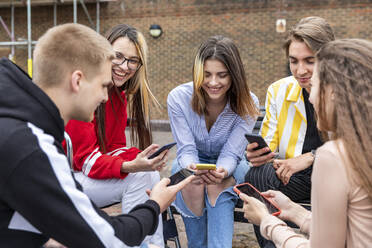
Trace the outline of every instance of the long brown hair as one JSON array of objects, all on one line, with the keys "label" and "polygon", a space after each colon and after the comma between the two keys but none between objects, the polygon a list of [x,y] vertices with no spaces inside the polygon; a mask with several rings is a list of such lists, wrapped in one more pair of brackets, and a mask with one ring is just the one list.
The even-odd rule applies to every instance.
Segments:
[{"label": "long brown hair", "polygon": [[[322,47],[316,55],[319,80],[319,104],[318,117],[319,125],[332,132],[333,139],[342,139],[346,158],[351,163],[347,170],[353,173],[348,173],[349,177],[356,183],[366,190],[372,200],[372,152],[371,154],[372,141],[372,42],[359,39],[344,39],[331,42]],[[334,109],[334,113],[331,117],[327,115],[325,105],[325,97],[326,87],[330,87],[334,95],[333,101]]]},{"label": "long brown hair", "polygon": [[[120,98],[120,92],[124,90],[128,100],[128,108],[130,124],[130,136],[132,144],[143,150],[152,143],[152,134],[151,132],[149,106],[150,102],[158,103],[156,99],[149,88],[147,73],[147,45],[141,32],[140,32],[130,25],[124,24],[120,24],[115,26],[107,33],[106,37],[111,44],[120,37],[127,37],[135,46],[141,61],[142,65],[136,72],[124,85],[119,88],[113,86],[110,91],[109,96],[112,94],[117,94]],[[97,129],[97,134],[100,147],[106,153],[105,116],[105,108],[106,104],[101,104],[96,111]]]},{"label": "long brown hair", "polygon": [[216,59],[225,65],[230,75],[232,83],[230,88],[227,93],[228,99],[232,110],[241,117],[245,119],[247,115],[255,117],[259,114],[259,112],[250,94],[250,91],[248,83],[246,79],[244,67],[237,47],[235,45],[231,39],[223,36],[215,36],[211,37],[201,44],[196,55],[193,68],[193,76],[194,88],[191,105],[193,110],[199,115],[208,114],[206,103],[206,94],[203,89],[202,86],[204,79],[204,64],[207,59]]}]

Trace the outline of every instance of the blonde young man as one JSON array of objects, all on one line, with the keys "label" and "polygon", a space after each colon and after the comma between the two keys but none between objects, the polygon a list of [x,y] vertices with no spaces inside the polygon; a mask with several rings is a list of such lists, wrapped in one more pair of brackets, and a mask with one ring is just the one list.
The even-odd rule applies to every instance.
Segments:
[{"label": "blonde young man", "polygon": [[[255,151],[256,142],[247,146],[246,156],[253,167],[248,171],[245,180],[251,183],[261,191],[266,191],[270,189],[280,190],[294,201],[310,200],[312,167],[315,151],[322,143],[316,125],[313,106],[308,100],[311,86],[310,82],[313,72],[316,52],[326,43],[335,39],[333,31],[327,21],[319,17],[308,17],[300,20],[289,33],[284,46],[288,59],[292,76],[281,79],[271,85],[268,90],[265,103],[266,113],[261,129],[261,134],[270,148],[263,148]],[[275,247],[273,243],[267,241],[262,238],[257,227],[255,227],[256,234],[261,247]],[[278,158],[273,160],[274,152],[278,153]],[[262,155],[271,150],[270,154]]]},{"label": "blonde young man", "polygon": [[111,84],[111,60],[115,57],[111,46],[107,40],[89,28],[78,24],[66,24],[49,29],[39,40],[34,51],[34,75],[33,82],[23,71],[10,61],[4,58],[0,60],[0,199],[0,247],[41,247],[50,237],[69,247],[118,247],[139,245],[147,234],[151,234],[156,230],[158,223],[158,216],[172,201],[178,191],[190,181],[192,177],[175,186],[166,187],[170,179],[164,179],[153,188],[148,201],[135,207],[129,214],[112,217],[108,216],[94,205],[81,190],[81,186],[74,180],[61,144],[64,132],[64,125],[71,119],[91,121],[95,110],[100,103],[107,100],[107,89]]}]

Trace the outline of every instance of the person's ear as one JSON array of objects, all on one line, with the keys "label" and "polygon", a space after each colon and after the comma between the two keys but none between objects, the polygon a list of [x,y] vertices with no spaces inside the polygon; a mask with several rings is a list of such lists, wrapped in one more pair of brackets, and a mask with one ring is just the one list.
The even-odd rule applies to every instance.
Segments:
[{"label": "person's ear", "polygon": [[81,84],[82,76],[83,78],[83,73],[81,71],[77,70],[72,72],[71,77],[70,86],[73,92],[79,92]]}]

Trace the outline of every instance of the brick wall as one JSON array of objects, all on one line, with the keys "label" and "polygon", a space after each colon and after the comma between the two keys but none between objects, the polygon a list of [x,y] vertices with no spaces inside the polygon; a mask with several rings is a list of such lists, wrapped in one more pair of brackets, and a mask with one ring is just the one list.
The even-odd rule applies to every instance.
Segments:
[{"label": "brick wall", "polygon": [[[316,15],[327,19],[334,29],[337,38],[345,38],[358,37],[372,40],[372,0],[289,0],[285,1],[251,0],[234,0],[230,1],[216,0],[126,0],[101,4],[101,33],[106,32],[109,28],[118,23],[127,23],[136,27],[144,33],[149,46],[149,77],[152,90],[158,99],[164,107],[161,112],[153,111],[152,115],[154,119],[167,119],[166,104],[166,98],[169,91],[179,84],[192,80],[191,67],[196,50],[200,43],[211,35],[221,34],[232,38],[239,48],[246,69],[246,73],[252,90],[259,98],[262,105],[264,104],[266,89],[274,81],[287,75],[285,54],[281,48],[284,34],[275,33],[275,22],[278,17],[284,17],[287,21],[287,28],[292,26],[302,17]],[[35,41],[48,27],[53,26],[53,6],[34,6],[32,10],[32,36]],[[26,8],[15,8],[16,38],[27,38],[27,29]],[[59,5],[58,10],[58,23],[72,22],[72,5]],[[16,48],[16,62],[24,68],[26,67],[27,50],[25,46]],[[149,35],[148,31],[150,24],[159,24],[164,32],[160,38],[154,39]],[[0,14],[10,28],[10,9],[1,8]],[[87,19],[79,4],[78,22],[88,25]],[[86,4],[94,21],[95,20],[96,4]],[[0,29],[0,41],[10,40],[5,33],[4,29]],[[8,50],[1,49],[2,55]]]}]

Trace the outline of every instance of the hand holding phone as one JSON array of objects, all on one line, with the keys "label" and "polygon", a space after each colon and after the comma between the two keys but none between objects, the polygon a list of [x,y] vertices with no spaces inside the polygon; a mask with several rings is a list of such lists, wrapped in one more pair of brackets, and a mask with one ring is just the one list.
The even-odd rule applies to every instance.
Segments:
[{"label": "hand holding phone", "polygon": [[[262,137],[262,136],[254,134],[246,133],[245,136],[249,143],[254,143],[255,141],[258,145],[257,147],[252,150],[258,150],[269,146],[267,144],[265,141]],[[269,151],[265,153],[261,156],[271,153],[271,151]]]},{"label": "hand holding phone", "polygon": [[153,200],[158,203],[161,212],[165,211],[170,204],[176,199],[176,194],[185,187],[194,179],[191,175],[184,180],[172,186],[169,186],[169,180],[166,178],[164,178],[153,187],[151,191],[147,190],[149,195],[151,200]]},{"label": "hand holding phone", "polygon": [[173,175],[169,178],[170,180],[169,186],[177,184],[186,178],[192,175],[194,175],[194,172],[188,169],[184,168],[182,169]]},{"label": "hand holding phone", "polygon": [[169,150],[170,149],[175,145],[176,145],[176,142],[172,142],[174,143],[170,143],[163,146],[157,150],[151,155],[147,158],[150,159],[152,159],[158,156],[162,152],[165,150]]},{"label": "hand holding phone", "polygon": [[241,184],[234,186],[233,190],[239,195],[240,193],[244,193],[249,196],[252,197],[253,197],[259,200],[265,204],[270,214],[276,216],[280,215],[281,211],[279,207],[272,201],[266,197],[252,185],[248,183],[244,183],[242,184]]}]

